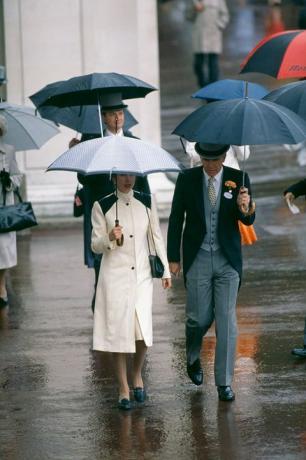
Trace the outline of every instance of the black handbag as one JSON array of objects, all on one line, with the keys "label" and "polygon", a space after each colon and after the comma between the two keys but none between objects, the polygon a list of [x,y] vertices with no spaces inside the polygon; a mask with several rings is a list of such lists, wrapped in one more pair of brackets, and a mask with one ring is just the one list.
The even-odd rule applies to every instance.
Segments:
[{"label": "black handbag", "polygon": [[[83,188],[79,188],[79,186],[77,186],[74,196],[73,209],[73,216],[75,217],[79,217],[83,215],[84,213],[84,192]],[[80,199],[81,204],[78,204],[78,202]]]},{"label": "black handbag", "polygon": [[147,238],[149,253],[149,261],[151,269],[151,273],[153,278],[162,278],[164,273],[164,266],[161,260],[157,254],[156,255],[156,250],[153,233],[152,231],[150,219],[147,208],[146,207],[146,211],[148,216],[149,222],[149,226],[151,233],[155,254],[151,254],[149,239],[148,235],[147,234]]},{"label": "black handbag", "polygon": [[3,188],[4,201],[2,206],[0,206],[0,233],[5,233],[13,231],[17,231],[32,227],[37,225],[36,217],[32,208],[31,202],[23,202],[20,194],[18,189],[14,192],[17,196],[20,202],[13,205],[6,205],[6,190]]}]

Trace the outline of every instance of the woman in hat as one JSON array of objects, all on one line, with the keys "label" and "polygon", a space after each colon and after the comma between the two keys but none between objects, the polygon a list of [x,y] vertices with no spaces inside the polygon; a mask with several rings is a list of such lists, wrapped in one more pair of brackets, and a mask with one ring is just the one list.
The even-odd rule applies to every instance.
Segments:
[{"label": "woman in hat", "polygon": [[[13,146],[4,143],[3,138],[7,131],[7,122],[4,116],[0,115],[0,205],[10,205],[14,204],[14,191],[21,185],[22,175],[18,168],[15,156],[15,152]],[[6,271],[17,264],[16,232],[9,232],[7,233],[0,233],[0,309],[6,307],[8,304],[6,285]]]},{"label": "woman in hat", "polygon": [[[153,283],[148,254],[156,252],[164,265],[164,273],[162,279],[162,287],[167,288],[171,287],[171,279],[166,252],[160,228],[155,202],[151,195],[133,190],[136,177],[127,175],[116,175],[117,194],[111,194],[94,203],[92,214],[92,250],[98,254],[103,254],[97,287],[94,314],[93,345],[94,350],[114,353],[114,360],[119,388],[119,408],[126,410],[131,409],[130,393],[127,375],[127,353],[134,353],[132,379],[134,398],[137,402],[144,402],[146,396],[141,373],[146,353],[148,347],[152,346],[152,305]],[[118,214],[122,227],[113,225]],[[118,245],[121,239],[124,234],[123,244]]]}]

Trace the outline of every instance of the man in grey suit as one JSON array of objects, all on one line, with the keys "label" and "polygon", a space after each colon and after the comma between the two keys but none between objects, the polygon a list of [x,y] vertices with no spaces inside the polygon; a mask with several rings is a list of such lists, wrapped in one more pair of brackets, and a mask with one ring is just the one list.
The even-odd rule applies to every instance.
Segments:
[{"label": "man in grey suit", "polygon": [[200,358],[203,337],[215,320],[216,329],[215,381],[220,401],[232,401],[236,397],[231,387],[234,369],[237,329],[236,320],[236,303],[238,290],[241,280],[242,266],[241,240],[238,221],[250,226],[255,220],[255,205],[251,198],[249,176],[240,171],[223,165],[229,145],[202,144],[196,143],[195,148],[201,158],[202,166],[189,169],[179,175],[176,184],[169,221],[168,234],[168,258],[171,272],[176,275],[180,272],[181,246],[182,240],[184,278],[187,290],[186,315],[186,338],[187,372],[194,384],[199,385],[204,381]]}]

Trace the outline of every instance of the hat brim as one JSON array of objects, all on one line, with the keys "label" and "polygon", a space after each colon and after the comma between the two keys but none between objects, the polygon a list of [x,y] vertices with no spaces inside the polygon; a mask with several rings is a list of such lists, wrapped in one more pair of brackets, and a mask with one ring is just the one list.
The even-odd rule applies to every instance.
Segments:
[{"label": "hat brim", "polygon": [[207,150],[200,147],[199,143],[195,143],[195,151],[199,154],[201,158],[209,160],[212,160],[217,159],[221,157],[226,154],[230,147],[230,145],[224,145],[219,149],[212,151]]},{"label": "hat brim", "polygon": [[106,106],[101,106],[101,111],[103,112],[114,111],[118,110],[118,111],[128,107],[128,105],[124,104],[118,104],[120,105]]}]

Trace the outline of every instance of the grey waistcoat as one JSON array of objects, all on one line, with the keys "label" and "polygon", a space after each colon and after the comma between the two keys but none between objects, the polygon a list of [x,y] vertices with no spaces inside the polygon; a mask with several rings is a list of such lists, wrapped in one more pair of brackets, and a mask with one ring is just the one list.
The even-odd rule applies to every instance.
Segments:
[{"label": "grey waistcoat", "polygon": [[219,192],[217,197],[217,201],[215,207],[212,207],[209,200],[207,188],[204,177],[203,180],[203,186],[204,208],[205,212],[206,232],[204,239],[201,245],[201,248],[207,251],[215,251],[220,248],[217,232],[218,226],[218,220],[220,204],[221,196],[221,191],[222,187],[220,186]]}]

